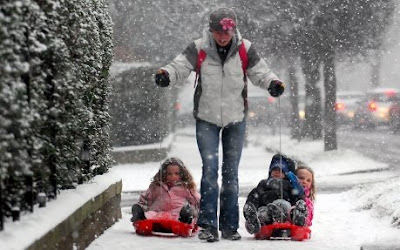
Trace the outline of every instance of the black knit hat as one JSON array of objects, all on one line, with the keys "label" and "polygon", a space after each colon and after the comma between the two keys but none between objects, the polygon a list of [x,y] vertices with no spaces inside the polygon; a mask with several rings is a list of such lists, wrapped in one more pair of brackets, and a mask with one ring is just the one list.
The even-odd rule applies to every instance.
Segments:
[{"label": "black knit hat", "polygon": [[210,15],[209,23],[211,32],[212,31],[234,31],[236,27],[236,24],[237,20],[235,12],[231,9],[227,8],[221,8],[212,12]]},{"label": "black knit hat", "polygon": [[294,173],[295,171],[295,165],[294,161],[285,155],[279,154],[275,154],[277,155],[274,155],[271,161],[269,169],[269,173],[275,168],[282,168],[282,170],[283,172],[290,171]]}]

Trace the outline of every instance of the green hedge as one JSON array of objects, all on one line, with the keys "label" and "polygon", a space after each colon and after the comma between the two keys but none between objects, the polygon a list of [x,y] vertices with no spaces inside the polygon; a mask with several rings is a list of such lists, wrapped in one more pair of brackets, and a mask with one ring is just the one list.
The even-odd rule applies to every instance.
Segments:
[{"label": "green hedge", "polygon": [[109,107],[110,85],[108,81],[108,73],[112,58],[112,23],[108,13],[107,0],[3,0],[0,4],[0,179],[1,216],[9,217],[20,211],[32,211],[39,193],[44,194],[49,198],[55,198],[59,189],[71,188],[90,179],[97,174],[105,173],[111,164],[109,131],[110,124]]}]

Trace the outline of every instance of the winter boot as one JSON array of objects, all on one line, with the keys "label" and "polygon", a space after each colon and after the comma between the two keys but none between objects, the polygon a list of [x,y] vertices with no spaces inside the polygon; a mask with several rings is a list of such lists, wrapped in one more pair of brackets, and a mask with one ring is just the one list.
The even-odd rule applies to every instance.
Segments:
[{"label": "winter boot", "polygon": [[294,225],[301,226],[305,226],[306,219],[308,214],[307,209],[306,202],[303,200],[299,200],[298,202],[297,200],[295,207],[292,211],[292,222]]},{"label": "winter boot", "polygon": [[208,242],[214,242],[219,241],[219,237],[218,230],[215,228],[211,226],[204,226],[202,230],[200,232],[198,236],[199,239],[201,240],[205,240]]},{"label": "winter boot", "polygon": [[236,231],[238,230],[222,230],[222,236],[220,236],[224,239],[235,241],[235,240],[239,240],[241,239],[241,235]]},{"label": "winter boot", "polygon": [[244,216],[246,220],[245,226],[247,231],[251,234],[254,234],[259,232],[261,227],[260,221],[257,215],[257,211],[255,206],[254,205],[250,203],[246,203],[244,206],[243,210]]},{"label": "winter boot", "polygon": [[144,211],[140,205],[138,204],[134,204],[132,207],[131,212],[132,210],[132,216],[130,220],[131,222],[135,222],[137,221],[146,219],[144,212]]},{"label": "winter boot", "polygon": [[187,203],[187,204],[183,206],[181,210],[179,215],[179,219],[178,220],[182,222],[187,224],[191,224],[193,220],[194,214],[193,208],[191,207],[189,203]]},{"label": "winter boot", "polygon": [[272,224],[272,219],[268,211],[268,210],[267,206],[263,206],[258,209],[257,214],[258,217],[261,225],[265,225]]},{"label": "winter boot", "polygon": [[286,221],[287,220],[287,216],[286,214],[281,207],[276,204],[272,203],[271,203],[267,205],[268,213],[271,217],[273,222],[280,223],[282,223]]}]

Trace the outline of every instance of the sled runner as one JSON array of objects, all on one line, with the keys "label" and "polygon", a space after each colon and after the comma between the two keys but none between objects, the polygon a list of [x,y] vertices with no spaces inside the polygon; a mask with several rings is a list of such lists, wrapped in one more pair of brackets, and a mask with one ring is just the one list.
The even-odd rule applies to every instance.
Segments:
[{"label": "sled runner", "polygon": [[269,225],[262,226],[260,232],[256,233],[254,238],[261,240],[287,240],[302,241],[308,239],[310,239],[311,235],[311,230],[307,227],[302,227],[291,224],[288,222],[284,223],[277,223]]},{"label": "sled runner", "polygon": [[186,224],[176,220],[168,219],[156,218],[158,219],[149,219],[137,221],[133,223],[136,231],[136,234],[145,236],[149,236],[153,235],[158,236],[172,236],[189,237],[193,235],[193,233],[197,231],[197,225]]}]

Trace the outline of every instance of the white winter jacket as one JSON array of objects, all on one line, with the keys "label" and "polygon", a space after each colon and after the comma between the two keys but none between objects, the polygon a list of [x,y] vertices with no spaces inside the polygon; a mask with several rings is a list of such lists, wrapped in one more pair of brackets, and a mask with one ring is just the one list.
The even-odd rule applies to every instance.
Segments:
[{"label": "white winter jacket", "polygon": [[204,29],[203,33],[203,37],[193,42],[169,64],[162,68],[168,71],[170,79],[170,85],[175,85],[181,83],[188,77],[191,72],[196,70],[196,65],[198,53],[202,48],[207,55],[201,66],[199,83],[196,88],[194,103],[194,114],[195,118],[209,122],[218,126],[223,127],[231,123],[239,122],[243,120],[245,116],[244,98],[242,94],[245,84],[243,75],[242,64],[238,51],[240,45],[244,42],[248,58],[247,76],[251,83],[266,90],[272,80],[279,80],[277,76],[273,74],[263,59],[258,56],[250,41],[242,38],[237,29],[226,59],[223,64],[217,52],[216,44],[209,29]]}]

